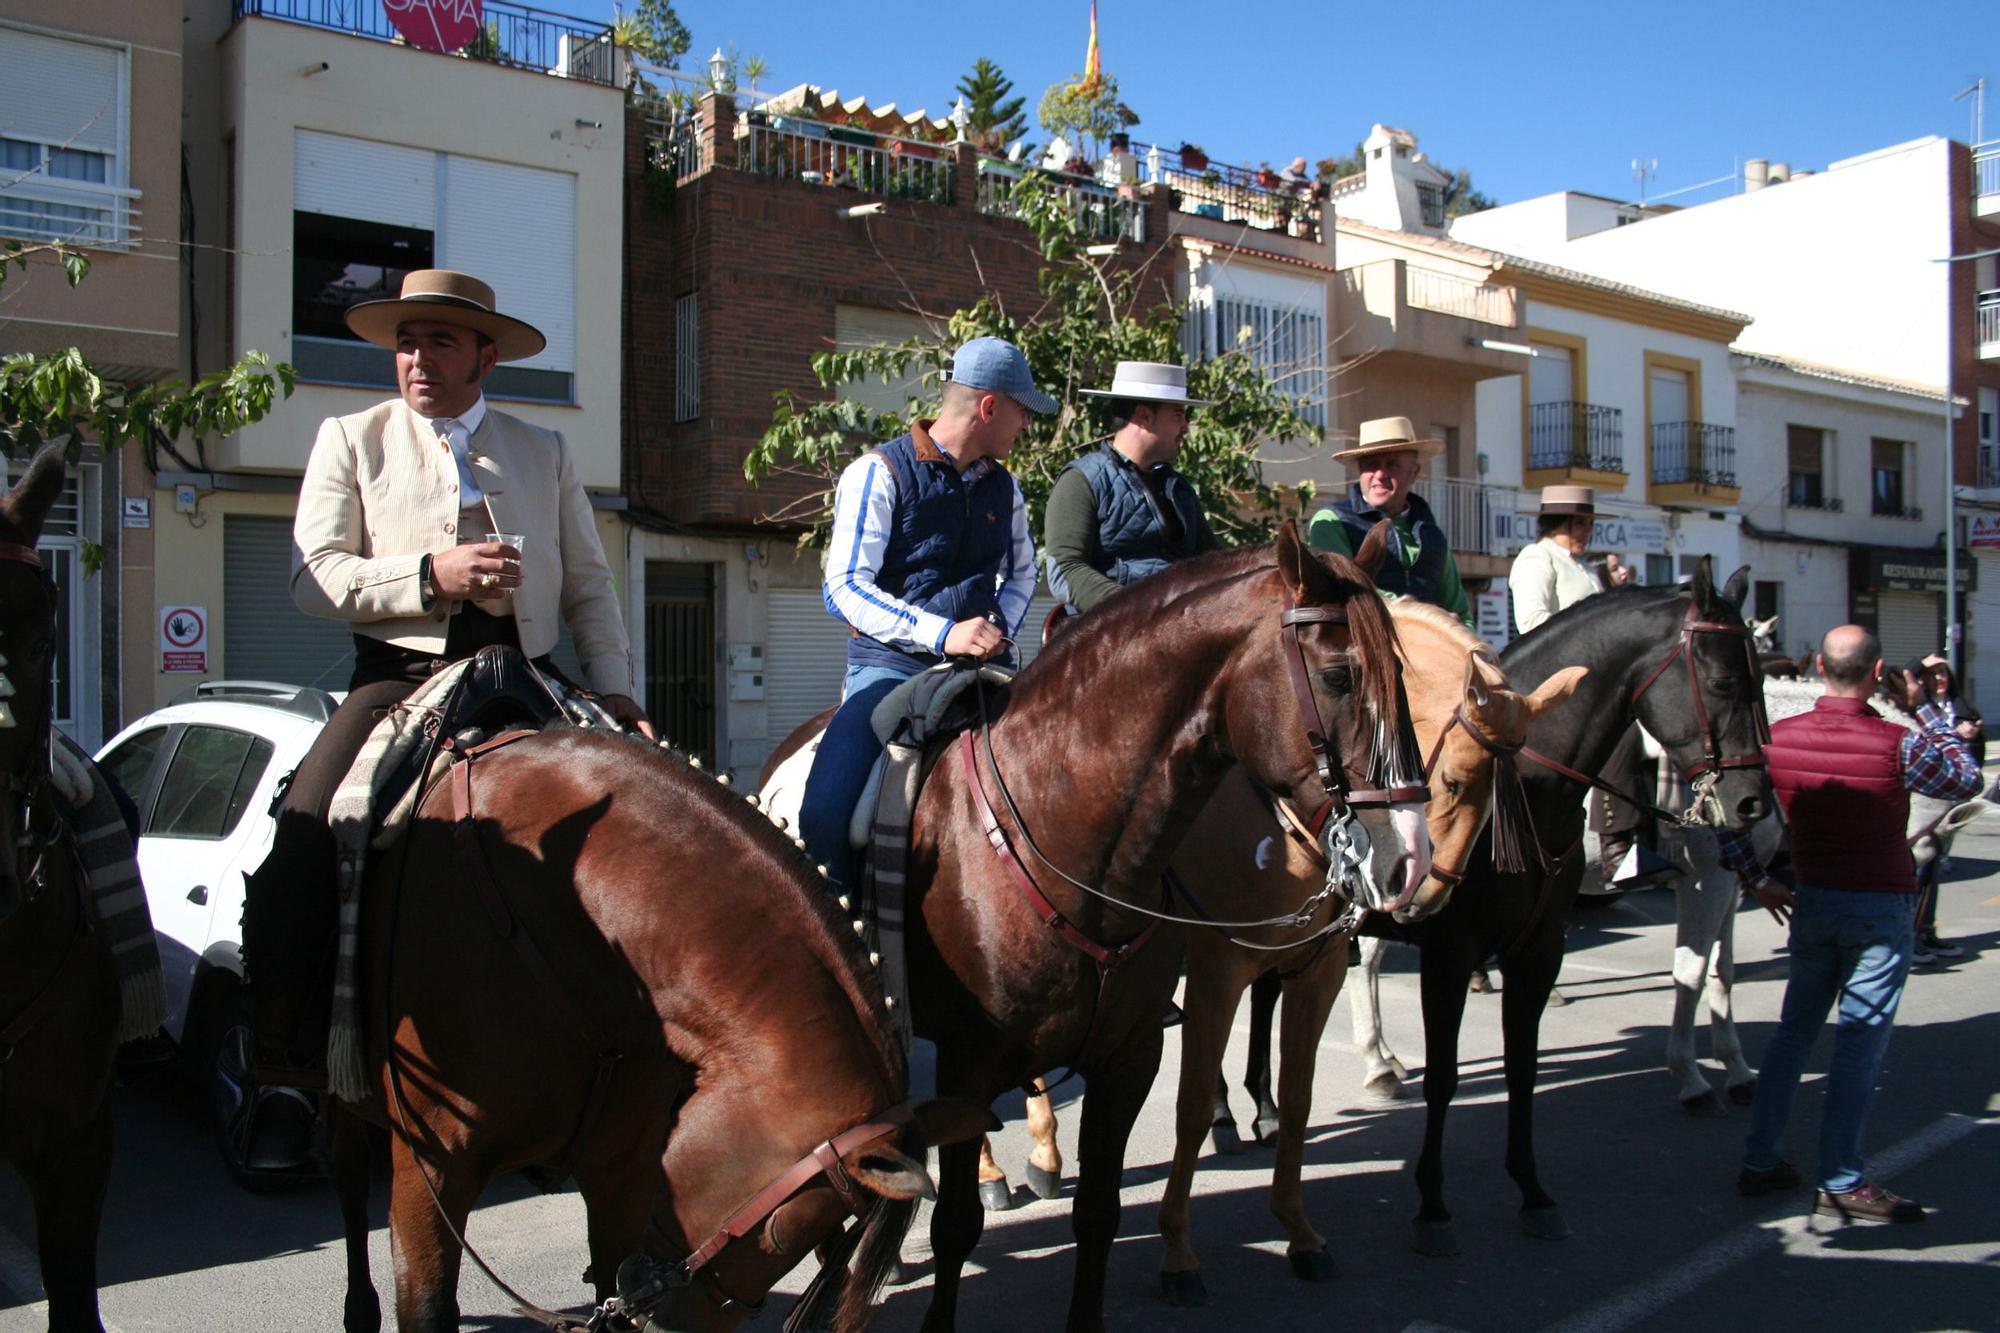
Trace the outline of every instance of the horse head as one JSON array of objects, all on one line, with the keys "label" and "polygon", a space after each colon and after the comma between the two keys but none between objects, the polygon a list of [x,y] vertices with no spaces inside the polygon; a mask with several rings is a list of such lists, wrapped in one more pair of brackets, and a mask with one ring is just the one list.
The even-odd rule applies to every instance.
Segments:
[{"label": "horse head", "polygon": [[55,589],[33,547],[48,512],[60,492],[64,475],[63,447],[51,444],[40,452],[21,481],[0,500],[0,850],[0,921],[18,909],[24,892],[16,846],[24,835],[28,805],[50,773],[51,665],[55,647]]},{"label": "horse head", "polygon": [[1425,823],[1422,763],[1402,687],[1394,626],[1365,569],[1382,557],[1382,529],[1371,532],[1354,561],[1309,550],[1290,521],[1281,530],[1275,547],[1282,608],[1262,635],[1255,683],[1243,692],[1242,703],[1253,712],[1231,729],[1240,761],[1256,781],[1314,814],[1311,823],[1332,866],[1328,876],[1355,900],[1373,910],[1390,911],[1406,905],[1429,873],[1432,847]]},{"label": "horse head", "polygon": [[[1434,867],[1414,898],[1393,915],[1401,923],[1416,922],[1442,909],[1461,880],[1490,816],[1494,830],[1492,845],[1496,865],[1503,871],[1524,870],[1539,848],[1517,762],[1532,719],[1568,699],[1589,670],[1581,666],[1562,669],[1527,696],[1514,691],[1487,645],[1464,643],[1473,637],[1449,614],[1426,608],[1426,613],[1450,622],[1457,641],[1438,645],[1446,653],[1463,653],[1465,666],[1462,684],[1454,690],[1442,670],[1448,663],[1420,661],[1423,650],[1409,646],[1419,636],[1404,633],[1413,706],[1422,729],[1438,728],[1427,776],[1432,798],[1427,812]],[[1407,630],[1411,622],[1399,608],[1398,627]]]},{"label": "horse head", "polygon": [[1771,805],[1762,748],[1769,735],[1764,708],[1764,677],[1741,612],[1750,568],[1742,565],[1719,590],[1713,583],[1711,561],[1702,556],[1685,595],[1664,603],[1679,610],[1679,623],[1665,636],[1672,645],[1664,659],[1649,667],[1642,656],[1631,697],[1639,720],[1664,748],[1684,780],[1696,786],[1696,810],[1704,822],[1717,827],[1747,829],[1769,812]]}]

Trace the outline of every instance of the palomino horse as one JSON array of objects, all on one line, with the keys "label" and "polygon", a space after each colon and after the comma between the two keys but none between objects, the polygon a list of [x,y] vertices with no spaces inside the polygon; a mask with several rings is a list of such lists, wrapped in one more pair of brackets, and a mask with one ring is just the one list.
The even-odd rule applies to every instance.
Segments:
[{"label": "palomino horse", "polygon": [[[1314,922],[1317,932],[1190,930],[1175,1156],[1158,1215],[1165,1253],[1161,1278],[1163,1293],[1176,1305],[1203,1305],[1206,1293],[1189,1235],[1189,1196],[1199,1154],[1216,1116],[1216,1091],[1227,1034],[1245,988],[1269,968],[1282,984],[1281,1071],[1270,1208],[1287,1233],[1290,1269],[1305,1281],[1328,1281],[1335,1273],[1325,1242],[1307,1218],[1299,1185],[1318,1043],[1348,966],[1347,932],[1331,933],[1336,924],[1331,907]],[[1470,858],[1490,810],[1502,805],[1518,819],[1519,804],[1497,800],[1496,782],[1518,794],[1513,755],[1524,741],[1531,717],[1563,701],[1585,673],[1581,667],[1559,672],[1526,699],[1511,690],[1485,644],[1456,618],[1436,608],[1402,599],[1392,604],[1413,724],[1430,761],[1428,819],[1434,857],[1432,873],[1416,899],[1396,912],[1397,919],[1417,921],[1442,907]],[[1203,899],[1211,887],[1229,883],[1239,910],[1266,917],[1308,898],[1327,866],[1310,841],[1287,835],[1291,821],[1271,808],[1247,783],[1231,779],[1212,800],[1175,856],[1172,873]],[[1533,829],[1516,827],[1513,834],[1532,846]]]},{"label": "palomino horse", "polygon": [[[914,896],[910,965],[914,1030],[938,1044],[938,1089],[983,1103],[1061,1064],[1085,1076],[1079,1179],[1072,1215],[1077,1260],[1067,1324],[1075,1331],[1102,1328],[1105,1269],[1117,1228],[1124,1144],[1159,1063],[1162,1013],[1177,980],[1181,938],[1160,884],[1176,844],[1234,763],[1259,785],[1308,809],[1334,808],[1319,836],[1347,868],[1346,890],[1383,910],[1405,904],[1428,872],[1429,840],[1415,798],[1421,763],[1402,703],[1389,614],[1356,563],[1310,552],[1289,523],[1274,546],[1200,556],[1124,591],[1053,643],[1013,683],[983,734],[969,733],[932,771],[918,799],[909,862]],[[925,1328],[953,1328],[962,1267],[982,1231],[975,1144],[943,1148],[932,1234],[937,1281]],[[1205,908],[1231,918],[1239,905],[1222,891]],[[1379,533],[1361,553],[1379,559]]]},{"label": "palomino horse", "polygon": [[1532,1095],[1537,1072],[1539,1021],[1562,961],[1564,921],[1580,872],[1584,787],[1634,719],[1658,739],[1684,779],[1696,785],[1695,817],[1726,828],[1748,828],[1770,809],[1761,748],[1764,732],[1761,685],[1739,612],[1749,569],[1740,569],[1718,593],[1705,557],[1688,589],[1625,588],[1582,601],[1508,646],[1500,661],[1517,688],[1535,688],[1571,664],[1590,668],[1570,707],[1534,719],[1520,765],[1536,827],[1551,864],[1546,872],[1501,873],[1475,853],[1465,883],[1441,912],[1412,928],[1393,927],[1395,935],[1421,945],[1421,984],[1426,1042],[1426,1133],[1416,1175],[1423,1202],[1414,1224],[1417,1249],[1428,1254],[1454,1253],[1457,1245],[1443,1197],[1443,1137],[1446,1114],[1457,1085],[1457,1037],[1472,967],[1497,952],[1506,976],[1502,1007],[1508,1113],[1507,1169],[1522,1192],[1522,1226],[1540,1239],[1562,1238],[1569,1230],[1537,1175],[1532,1132]]},{"label": "palomino horse", "polygon": [[[370,1117],[392,1130],[391,1231],[399,1328],[455,1328],[461,1240],[472,1204],[496,1174],[539,1164],[576,1177],[587,1208],[590,1263],[600,1301],[637,1287],[665,1287],[652,1319],[662,1328],[730,1328],[756,1309],[768,1288],[857,1210],[867,1217],[837,1326],[858,1329],[918,1197],[934,1193],[920,1159],[925,1146],[977,1135],[992,1119],[982,1105],[905,1102],[906,1072],[879,990],[851,930],[798,850],[747,804],[684,760],[631,738],[562,727],[461,759],[423,798],[398,850],[377,860],[362,899],[363,990],[369,1012]],[[367,1267],[367,1162],[361,1125],[343,1115],[337,1167],[349,1251],[348,1329],[374,1330],[380,1317]]]},{"label": "palomino horse", "polygon": [[32,1197],[41,1272],[51,1330],[97,1330],[96,1248],[111,1153],[110,1085],[121,1001],[109,951],[89,922],[75,836],[62,819],[51,779],[51,668],[56,638],[56,593],[33,546],[64,479],[63,450],[51,445],[39,454],[20,483],[0,501],[0,785],[0,952],[0,1152],[24,1177]]}]

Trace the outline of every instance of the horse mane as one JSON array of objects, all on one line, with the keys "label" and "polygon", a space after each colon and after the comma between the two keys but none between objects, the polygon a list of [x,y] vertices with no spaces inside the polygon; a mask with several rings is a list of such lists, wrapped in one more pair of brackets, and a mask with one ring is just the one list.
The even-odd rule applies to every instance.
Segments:
[{"label": "horse mane", "polygon": [[1469,652],[1484,650],[1490,655],[1492,651],[1491,646],[1456,615],[1439,606],[1404,597],[1389,603],[1391,619],[1400,627],[1404,622],[1428,626],[1447,636],[1453,644]]}]

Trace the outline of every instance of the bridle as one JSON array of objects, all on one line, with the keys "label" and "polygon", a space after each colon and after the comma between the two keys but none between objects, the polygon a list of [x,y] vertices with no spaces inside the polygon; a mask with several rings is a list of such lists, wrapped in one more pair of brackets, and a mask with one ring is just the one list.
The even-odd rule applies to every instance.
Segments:
[{"label": "bridle", "polygon": [[[1529,857],[1538,871],[1547,866],[1527,801],[1517,762],[1525,748],[1525,739],[1505,745],[1482,731],[1459,705],[1440,731],[1423,767],[1427,785],[1433,776],[1451,730],[1461,729],[1493,758],[1492,788],[1489,803],[1493,832],[1492,847],[1494,866],[1505,874],[1527,870]],[[1454,893],[1465,880],[1467,872],[1440,866],[1434,857],[1429,873]]]}]

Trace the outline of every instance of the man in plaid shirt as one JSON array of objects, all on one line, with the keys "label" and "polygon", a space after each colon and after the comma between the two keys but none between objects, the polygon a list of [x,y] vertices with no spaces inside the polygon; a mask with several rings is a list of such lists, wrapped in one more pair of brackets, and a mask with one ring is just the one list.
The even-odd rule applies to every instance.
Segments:
[{"label": "man in plaid shirt", "polygon": [[1865,1181],[1861,1137],[1913,951],[1917,882],[1905,839],[1910,791],[1950,801],[1976,796],[1982,781],[1978,765],[1947,711],[1927,701],[1921,680],[1905,680],[1905,701],[1922,728],[1914,733],[1877,715],[1867,702],[1882,678],[1879,643],[1869,631],[1850,624],[1831,631],[1821,645],[1827,692],[1810,713],[1777,723],[1766,751],[1772,784],[1790,825],[1797,886],[1793,891],[1765,877],[1742,836],[1723,835],[1725,860],[1772,916],[1789,925],[1789,975],[1779,1024],[1761,1066],[1738,1191],[1750,1197],[1796,1187],[1802,1176],[1778,1153],[1793,1095],[1812,1043],[1837,999],[1839,1019],[1820,1134],[1816,1212],[1848,1222],[1919,1222],[1926,1214],[1918,1204]]}]

